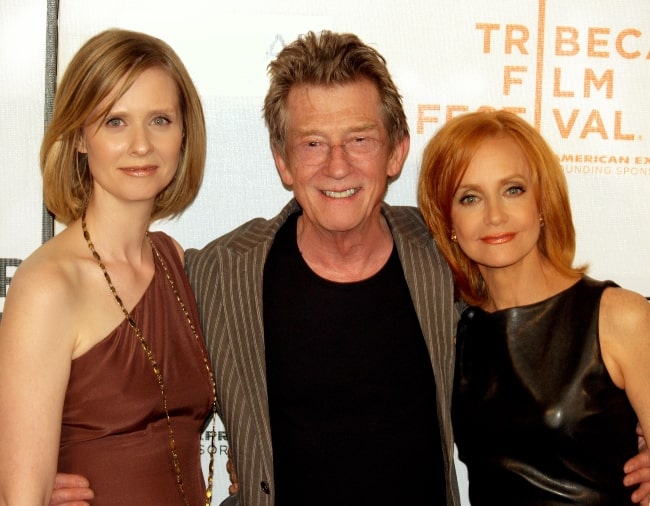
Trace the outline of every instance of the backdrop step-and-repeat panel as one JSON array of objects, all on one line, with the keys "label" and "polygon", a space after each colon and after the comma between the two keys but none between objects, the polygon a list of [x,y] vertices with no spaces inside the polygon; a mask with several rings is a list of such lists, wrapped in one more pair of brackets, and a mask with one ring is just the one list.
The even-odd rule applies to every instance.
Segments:
[{"label": "backdrop step-and-repeat panel", "polygon": [[[556,151],[568,179],[578,237],[577,262],[589,262],[593,277],[613,279],[625,287],[650,295],[648,216],[650,212],[650,96],[646,84],[650,79],[650,3],[615,0],[506,0],[479,2],[475,0],[414,0],[403,5],[389,0],[332,0],[320,3],[298,1],[150,0],[59,0],[58,5],[58,72],[62,71],[77,48],[89,37],[107,27],[121,27],[149,32],[169,42],[185,62],[202,95],[209,131],[207,168],[202,189],[195,203],[180,218],[154,224],[177,238],[186,247],[199,247],[253,216],[273,216],[291,195],[282,188],[271,158],[260,110],[267,85],[266,66],[280,49],[302,32],[324,29],[354,32],[382,52],[402,93],[412,135],[412,148],[401,176],[390,188],[386,199],[392,204],[415,204],[418,166],[424,144],[450,116],[484,107],[513,109],[539,128]],[[0,312],[15,268],[48,235],[42,207],[38,153],[45,115],[47,9],[57,5],[51,0],[0,0],[0,142],[3,158],[0,176]],[[217,500],[227,495],[226,471],[218,473],[215,489]],[[226,438],[220,426],[218,469],[225,469]],[[461,468],[461,486],[466,504],[465,476]]]}]

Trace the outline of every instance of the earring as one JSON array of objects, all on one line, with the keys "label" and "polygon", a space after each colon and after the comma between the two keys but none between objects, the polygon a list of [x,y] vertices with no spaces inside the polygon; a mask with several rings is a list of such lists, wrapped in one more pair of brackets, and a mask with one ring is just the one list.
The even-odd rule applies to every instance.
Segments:
[{"label": "earring", "polygon": [[457,236],[455,232],[453,230],[450,238],[453,243],[457,243]]},{"label": "earring", "polygon": [[540,213],[539,220],[540,228],[542,228],[546,225],[545,224],[544,218],[542,213]]}]

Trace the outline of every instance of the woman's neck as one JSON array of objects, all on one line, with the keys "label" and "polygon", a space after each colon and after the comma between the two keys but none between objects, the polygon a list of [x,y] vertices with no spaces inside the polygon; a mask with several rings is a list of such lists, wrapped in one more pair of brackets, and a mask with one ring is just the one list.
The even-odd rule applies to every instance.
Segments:
[{"label": "woman's neck", "polygon": [[533,265],[495,269],[481,270],[488,293],[488,300],[481,306],[485,310],[491,312],[498,310],[527,305],[547,299],[571,286],[578,280],[579,276],[568,276],[558,271],[546,258],[542,258],[539,262]]},{"label": "woman's neck", "polygon": [[97,250],[106,261],[117,260],[132,263],[139,263],[150,256],[150,247],[146,238],[146,233],[150,224],[150,208],[132,206],[128,209],[116,208],[106,209],[91,200],[85,212],[85,221],[88,232]]}]

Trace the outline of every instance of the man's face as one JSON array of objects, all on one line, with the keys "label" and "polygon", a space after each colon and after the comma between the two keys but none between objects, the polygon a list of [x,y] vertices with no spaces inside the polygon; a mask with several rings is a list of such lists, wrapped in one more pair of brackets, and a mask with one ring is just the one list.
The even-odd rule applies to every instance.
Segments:
[{"label": "man's face", "polygon": [[303,210],[303,223],[305,227],[315,227],[319,233],[345,234],[362,231],[380,216],[380,206],[386,190],[388,178],[399,173],[408,149],[408,138],[390,150],[387,131],[381,119],[379,95],[375,85],[365,79],[350,84],[326,86],[298,85],[291,89],[287,102],[287,122],[286,155],[273,154],[283,183],[293,189],[296,198]]}]

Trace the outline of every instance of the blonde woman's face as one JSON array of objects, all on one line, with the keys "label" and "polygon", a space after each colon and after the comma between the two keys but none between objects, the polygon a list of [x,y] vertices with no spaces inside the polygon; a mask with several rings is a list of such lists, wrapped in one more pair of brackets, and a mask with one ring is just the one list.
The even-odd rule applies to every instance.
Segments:
[{"label": "blonde woman's face", "polygon": [[[93,198],[105,198],[121,201],[153,201],[158,194],[168,186],[175,174],[179,163],[183,132],[183,121],[176,84],[167,72],[159,68],[152,68],[143,72],[132,85],[115,103],[106,116],[101,117],[84,127],[78,149],[87,155],[89,168],[93,178]],[[101,111],[112,98],[110,94],[105,101],[98,106],[97,111]]]}]

